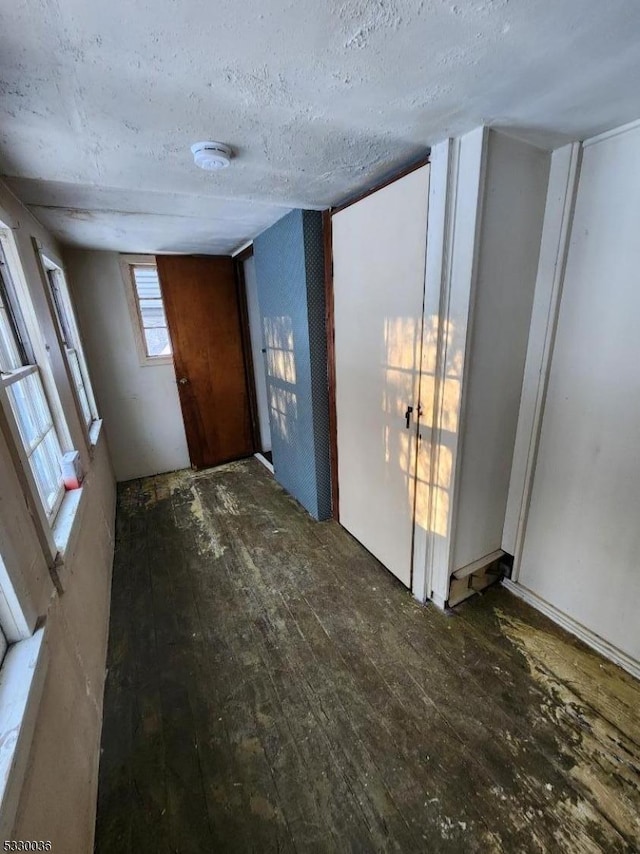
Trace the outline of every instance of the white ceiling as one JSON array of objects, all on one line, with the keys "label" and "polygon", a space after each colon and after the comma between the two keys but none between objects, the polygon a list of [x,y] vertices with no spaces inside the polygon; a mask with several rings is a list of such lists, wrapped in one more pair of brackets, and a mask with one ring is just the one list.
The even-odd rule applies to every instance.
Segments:
[{"label": "white ceiling", "polygon": [[[229,252],[295,207],[326,207],[424,152],[430,144],[483,123],[500,126],[548,148],[640,117],[640,3],[630,0],[246,0],[5,0],[0,11],[0,169],[18,196],[66,243],[125,251]],[[191,142],[211,138],[229,142],[238,154],[230,168],[218,174],[195,169],[189,149]]]}]

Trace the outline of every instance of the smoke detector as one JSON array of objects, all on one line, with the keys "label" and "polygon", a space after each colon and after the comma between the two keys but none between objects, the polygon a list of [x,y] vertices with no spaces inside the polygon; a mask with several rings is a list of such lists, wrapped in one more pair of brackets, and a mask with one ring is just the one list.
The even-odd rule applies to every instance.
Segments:
[{"label": "smoke detector", "polygon": [[197,166],[208,171],[212,171],[228,167],[233,156],[232,149],[224,143],[208,141],[195,143],[190,147],[194,157],[194,161]]}]

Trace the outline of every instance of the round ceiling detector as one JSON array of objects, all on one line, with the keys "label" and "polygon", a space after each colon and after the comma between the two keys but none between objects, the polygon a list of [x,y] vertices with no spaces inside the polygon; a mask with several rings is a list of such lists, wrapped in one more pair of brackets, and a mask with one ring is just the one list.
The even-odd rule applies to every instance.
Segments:
[{"label": "round ceiling detector", "polygon": [[191,146],[191,150],[194,156],[194,161],[197,166],[205,170],[210,171],[216,170],[228,167],[233,154],[232,149],[224,143],[208,141],[195,143]]}]

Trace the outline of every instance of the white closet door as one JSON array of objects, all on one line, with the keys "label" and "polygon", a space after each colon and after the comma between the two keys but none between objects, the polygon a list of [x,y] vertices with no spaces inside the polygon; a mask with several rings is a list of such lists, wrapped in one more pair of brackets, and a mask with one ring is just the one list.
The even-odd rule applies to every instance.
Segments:
[{"label": "white closet door", "polygon": [[[333,254],[339,507],[340,522],[404,584],[410,587],[411,575],[418,393],[426,246],[429,169],[426,165],[333,216]],[[413,407],[407,428],[406,408]]]}]

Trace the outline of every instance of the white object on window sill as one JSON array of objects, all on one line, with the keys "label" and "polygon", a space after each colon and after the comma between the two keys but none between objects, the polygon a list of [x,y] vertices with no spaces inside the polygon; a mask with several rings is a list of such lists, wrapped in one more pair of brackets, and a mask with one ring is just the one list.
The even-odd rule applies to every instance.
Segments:
[{"label": "white object on window sill", "polygon": [[65,488],[68,491],[79,489],[84,478],[79,452],[76,450],[64,453],[61,460],[62,477]]},{"label": "white object on window sill", "polygon": [[9,648],[0,669],[0,839],[10,839],[18,806],[47,668],[47,661],[45,641],[46,626],[37,631],[32,637],[16,643]]}]

